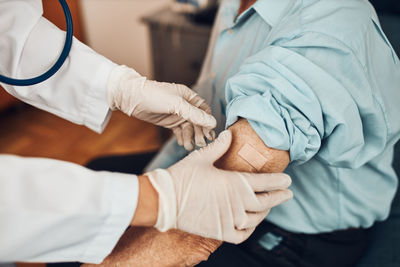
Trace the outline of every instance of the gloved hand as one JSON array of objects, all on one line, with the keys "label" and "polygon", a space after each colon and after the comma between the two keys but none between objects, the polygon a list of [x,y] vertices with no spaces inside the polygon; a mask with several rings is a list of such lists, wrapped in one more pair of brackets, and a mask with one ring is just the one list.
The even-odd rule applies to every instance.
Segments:
[{"label": "gloved hand", "polygon": [[[206,142],[205,138],[211,141],[215,139],[215,131],[210,131],[206,128],[205,128],[186,122],[180,126],[173,129],[173,131],[177,139],[177,143],[182,146],[188,151],[194,150],[196,144],[199,147],[205,147],[207,143]],[[208,111],[206,108],[205,110],[207,113]],[[211,115],[211,109],[209,113]]]},{"label": "gloved hand", "polygon": [[[213,137],[212,129],[216,127],[216,120],[211,114],[211,109],[201,97],[184,85],[151,81],[140,75],[132,69],[125,66],[118,66],[113,69],[108,80],[107,97],[111,109],[118,109],[126,114],[162,127],[171,128],[177,136],[178,140],[182,140],[182,124],[189,125],[197,128],[201,133],[204,141],[204,135],[211,141]],[[202,143],[197,145],[204,145]]]},{"label": "gloved hand", "polygon": [[146,174],[159,196],[158,218],[155,227],[161,231],[165,231],[172,228],[178,229],[205,237],[235,243],[239,243],[247,239],[257,226],[267,215],[271,208],[293,197],[292,192],[286,188],[292,183],[290,177],[285,174],[257,174],[234,172],[218,169],[212,164],[227,151],[231,144],[232,136],[230,131],[224,131],[213,143],[206,147],[194,152],[167,170],[158,169]]}]

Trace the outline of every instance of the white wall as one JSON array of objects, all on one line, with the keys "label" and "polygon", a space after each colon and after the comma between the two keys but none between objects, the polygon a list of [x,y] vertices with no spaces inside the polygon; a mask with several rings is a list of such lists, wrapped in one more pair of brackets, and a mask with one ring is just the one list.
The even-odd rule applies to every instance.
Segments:
[{"label": "white wall", "polygon": [[119,64],[124,64],[134,68],[141,74],[152,78],[152,72],[150,40],[147,27],[140,21],[141,17],[150,13],[168,4],[170,0],[80,0],[82,10],[83,22],[84,27],[88,44],[95,50]]}]

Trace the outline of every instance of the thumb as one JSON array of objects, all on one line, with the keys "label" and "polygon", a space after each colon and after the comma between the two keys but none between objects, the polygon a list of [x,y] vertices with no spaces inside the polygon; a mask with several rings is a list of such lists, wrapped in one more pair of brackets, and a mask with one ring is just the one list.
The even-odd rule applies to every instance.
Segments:
[{"label": "thumb", "polygon": [[227,130],[226,130],[221,133],[217,139],[206,147],[203,148],[198,151],[201,157],[205,159],[205,160],[213,163],[223,156],[228,150],[230,147],[232,139],[232,135],[231,131]]}]

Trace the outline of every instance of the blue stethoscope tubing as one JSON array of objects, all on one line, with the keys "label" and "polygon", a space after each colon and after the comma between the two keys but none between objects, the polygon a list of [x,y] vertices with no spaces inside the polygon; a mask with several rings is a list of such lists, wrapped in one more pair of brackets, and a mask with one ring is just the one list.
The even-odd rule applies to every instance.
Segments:
[{"label": "blue stethoscope tubing", "polygon": [[41,75],[33,78],[25,79],[15,79],[4,76],[0,74],[0,82],[10,85],[17,86],[29,86],[33,85],[38,84],[48,79],[56,73],[61,67],[64,63],[68,56],[71,49],[73,38],[73,23],[72,18],[69,7],[65,0],[58,0],[61,5],[65,16],[67,28],[66,35],[65,43],[62,51],[58,59],[54,65],[47,71]]}]

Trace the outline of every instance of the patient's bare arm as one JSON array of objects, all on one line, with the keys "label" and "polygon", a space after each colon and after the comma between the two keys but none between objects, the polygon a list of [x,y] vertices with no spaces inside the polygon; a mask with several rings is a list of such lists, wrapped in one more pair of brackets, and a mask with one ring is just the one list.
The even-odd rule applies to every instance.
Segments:
[{"label": "patient's bare arm", "polygon": [[92,265],[88,264],[83,266],[90,267],[102,266],[107,267],[123,267],[127,266],[144,267],[154,266],[155,267],[173,266],[174,267],[193,266],[208,258],[211,253],[217,249],[220,244],[219,241],[204,238],[176,230],[172,230],[162,233],[154,228],[150,228],[132,227],[126,231],[111,254],[105,260],[101,265]]},{"label": "patient's bare arm", "polygon": [[[130,228],[123,236],[117,246],[109,257],[105,261],[101,266],[194,266],[200,262],[208,259],[209,255],[217,249],[222,242],[197,236],[174,230],[162,233],[153,228]],[[289,162],[289,155],[288,151],[281,151],[267,147],[245,119],[241,119],[229,128],[233,135],[232,144],[229,150],[221,159],[216,162],[216,166],[222,169],[249,172],[262,172],[266,173],[277,172],[281,172],[285,169]],[[250,163],[237,154],[247,143],[266,159],[265,164],[256,170]]]},{"label": "patient's bare arm", "polygon": [[[289,152],[287,151],[278,150],[267,147],[250,125],[246,119],[241,119],[230,127],[233,137],[231,146],[227,153],[215,164],[217,167],[228,170],[248,172],[275,173],[284,171],[290,161]],[[244,159],[244,157],[238,156],[239,151],[247,144],[249,145],[266,159],[265,164],[257,170],[254,166]]]}]

